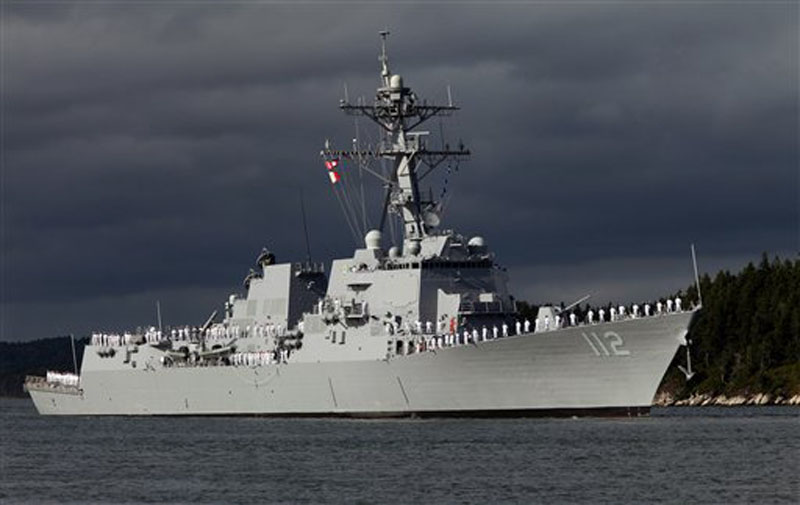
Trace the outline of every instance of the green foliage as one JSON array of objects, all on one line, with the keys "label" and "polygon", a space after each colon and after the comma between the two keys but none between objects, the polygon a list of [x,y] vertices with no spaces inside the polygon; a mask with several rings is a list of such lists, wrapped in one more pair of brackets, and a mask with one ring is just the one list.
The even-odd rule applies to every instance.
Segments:
[{"label": "green foliage", "polygon": [[[787,396],[800,394],[800,260],[769,260],[765,253],[757,267],[752,262],[736,275],[726,271],[720,272],[712,279],[706,274],[700,280],[704,306],[690,329],[692,360],[696,375],[688,384],[677,381],[675,367],[685,360],[680,352],[662,383],[662,391],[672,392],[678,399],[687,397],[694,393],[737,395],[768,393],[774,396]],[[697,291],[692,287],[684,293],[689,302],[697,302]]]}]

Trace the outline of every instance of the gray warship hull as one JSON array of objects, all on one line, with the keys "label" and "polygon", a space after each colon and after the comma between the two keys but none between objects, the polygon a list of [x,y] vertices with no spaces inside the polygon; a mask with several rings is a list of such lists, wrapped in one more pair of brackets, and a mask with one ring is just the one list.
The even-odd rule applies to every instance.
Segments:
[{"label": "gray warship hull", "polygon": [[90,362],[99,359],[88,346],[79,388],[28,385],[29,392],[39,412],[48,415],[187,415],[340,416],[513,415],[647,412],[667,367],[685,338],[694,311],[581,326],[496,339],[392,358],[387,360],[289,363],[260,366],[223,366],[104,370]]}]

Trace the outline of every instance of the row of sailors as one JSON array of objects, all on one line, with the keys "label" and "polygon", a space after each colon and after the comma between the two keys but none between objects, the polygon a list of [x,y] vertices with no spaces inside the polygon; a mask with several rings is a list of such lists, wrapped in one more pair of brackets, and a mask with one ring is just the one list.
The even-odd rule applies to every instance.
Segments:
[{"label": "row of sailors", "polygon": [[290,351],[286,349],[280,349],[273,351],[245,352],[235,353],[229,356],[229,361],[232,366],[261,366],[276,363],[286,363],[290,355]]},{"label": "row of sailors", "polygon": [[[682,301],[679,296],[674,299],[667,299],[665,303],[657,301],[654,308],[650,303],[644,303],[641,313],[639,304],[633,304],[629,313],[624,305],[609,308],[609,317],[606,321],[606,311],[602,308],[598,309],[597,314],[598,317],[597,322],[616,321],[628,318],[649,317],[652,315],[662,315],[666,313],[679,312],[683,310],[682,305]],[[590,308],[586,315],[586,324],[595,324],[595,312]]]},{"label": "row of sailors", "polygon": [[[283,325],[270,323],[241,327],[236,325],[230,326],[217,325],[207,330],[205,336],[207,340],[227,340],[235,338],[258,337],[256,338],[275,337],[283,334],[284,330]],[[127,332],[123,334],[111,333],[92,333],[91,338],[91,345],[109,347],[118,347],[139,343],[139,336]],[[182,328],[173,328],[166,333],[171,341],[196,341],[201,333],[200,328],[187,326]],[[147,343],[156,344],[163,340],[162,331],[154,327],[150,327],[144,333],[144,339]]]},{"label": "row of sailors", "polygon": [[284,334],[285,330],[284,326],[280,324],[267,323],[265,324],[256,324],[243,327],[236,325],[229,326],[217,325],[210,328],[207,332],[207,338],[214,340],[223,340],[237,338],[243,338],[254,337],[258,338],[273,337],[273,338]]},{"label": "row of sailors", "polygon": [[79,376],[75,374],[71,373],[65,373],[50,371],[46,371],[46,382],[53,384],[59,384],[67,386],[72,386],[77,387],[79,384]]},{"label": "row of sailors", "polygon": [[102,333],[93,333],[91,336],[91,345],[109,347],[117,347],[125,345],[130,345],[134,344],[136,339],[134,335],[127,332],[123,334],[110,333],[112,334]]},{"label": "row of sailors", "polygon": [[[653,312],[653,307],[648,303],[644,304],[641,312],[639,304],[633,304],[629,312],[624,305],[609,308],[607,319],[605,309],[601,308],[596,313],[596,320],[594,310],[588,309],[584,323],[589,324],[617,321],[628,318],[650,317],[650,316],[682,311],[682,301],[680,297],[669,299],[665,303],[657,302]],[[577,315],[573,312],[566,319],[557,314],[552,322],[548,314],[541,320],[537,317],[532,324],[530,320],[516,321],[514,327],[515,335],[531,333],[532,326],[534,332],[547,331],[563,327],[566,325],[575,326],[579,324]],[[463,330],[461,342],[468,342],[471,336],[473,341],[486,340],[490,337],[497,338],[501,335],[505,337],[509,336],[509,325],[504,323],[499,327],[493,326],[491,330],[484,326],[479,333],[476,328],[471,331]],[[458,340],[459,333],[452,325],[449,332],[446,331],[447,321],[440,321],[437,328],[437,334],[445,338],[445,345],[455,345],[447,342]],[[407,322],[403,328],[407,334],[422,334],[423,324],[418,320],[413,327]],[[424,324],[425,334],[433,335],[433,324],[429,321]],[[395,327],[390,323],[386,323],[387,334],[391,335],[395,333]]]}]

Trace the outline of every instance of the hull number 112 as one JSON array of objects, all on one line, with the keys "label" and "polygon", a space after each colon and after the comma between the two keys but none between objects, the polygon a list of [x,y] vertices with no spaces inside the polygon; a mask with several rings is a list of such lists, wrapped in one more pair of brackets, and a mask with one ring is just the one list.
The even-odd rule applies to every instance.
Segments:
[{"label": "hull number 112", "polygon": [[595,331],[588,334],[585,332],[581,333],[584,339],[592,349],[596,356],[630,356],[630,351],[623,348],[624,344],[623,338],[617,333],[613,331],[607,331],[602,334],[602,339]]}]

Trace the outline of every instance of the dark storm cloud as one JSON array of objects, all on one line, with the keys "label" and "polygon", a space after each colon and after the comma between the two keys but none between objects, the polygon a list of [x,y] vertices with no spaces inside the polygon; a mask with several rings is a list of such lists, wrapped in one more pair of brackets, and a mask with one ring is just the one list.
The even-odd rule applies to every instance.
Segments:
[{"label": "dark storm cloud", "polygon": [[[704,269],[735,268],[764,251],[792,255],[798,247],[798,29],[796,4],[678,4],[382,5],[322,4],[286,5],[8,4],[3,17],[3,225],[4,339],[30,338],[106,325],[131,325],[150,317],[154,299],[161,299],[177,322],[202,318],[238,283],[262,245],[269,245],[285,261],[305,256],[298,200],[302,187],[309,216],[314,257],[327,260],[349,254],[354,245],[317,157],[325,137],[344,147],[352,140],[354,122],[336,109],[345,81],[350,95],[372,97],[377,79],[377,30],[389,25],[391,65],[422,96],[443,102],[448,84],[464,110],[444,126],[452,142],[462,136],[475,155],[450,178],[446,224],[466,233],[483,233],[511,272],[514,290],[524,299],[559,301],[591,291],[603,299],[648,298],[686,285],[687,243],[699,242]],[[438,194],[444,172],[429,178]],[[361,120],[362,137],[376,138]],[[427,127],[438,142],[438,122]]]}]

